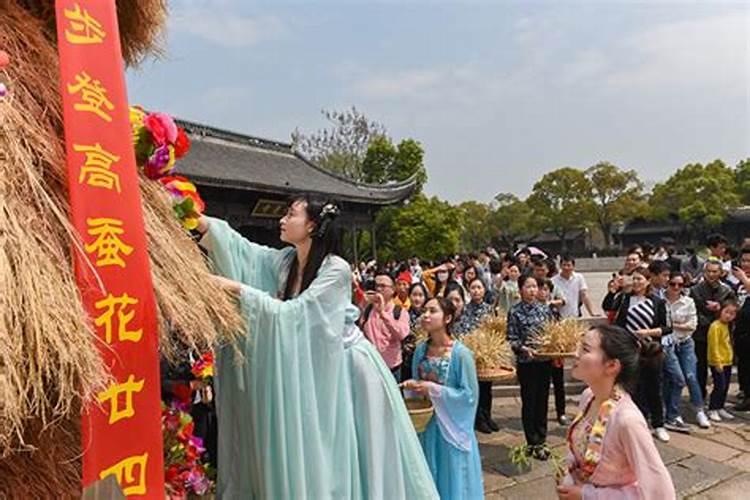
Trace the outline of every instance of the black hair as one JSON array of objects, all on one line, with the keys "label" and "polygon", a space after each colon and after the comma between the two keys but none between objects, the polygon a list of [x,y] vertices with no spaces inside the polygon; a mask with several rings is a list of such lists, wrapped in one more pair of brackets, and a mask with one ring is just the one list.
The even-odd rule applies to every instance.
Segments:
[{"label": "black hair", "polygon": [[[619,360],[621,369],[614,381],[621,386],[632,395],[635,391],[637,383],[643,347],[641,342],[637,336],[618,326],[605,324],[591,329],[599,332],[601,349],[608,360]],[[653,341],[648,344],[655,344]]]},{"label": "black hair", "polygon": [[720,267],[718,268],[723,269],[723,265],[721,261],[716,259],[707,259],[704,263],[703,268],[704,266],[704,270],[710,265],[714,265]]},{"label": "black hair", "polygon": [[390,279],[392,284],[395,284],[395,280],[392,274],[387,271],[388,270],[382,268],[378,270],[374,274],[373,278],[377,278],[379,276],[386,276]]},{"label": "black hair", "polygon": [[452,292],[457,291],[459,292],[459,295],[464,303],[465,303],[464,289],[459,283],[455,282],[450,282],[446,287],[444,291],[443,297],[448,297]]},{"label": "black hair", "polygon": [[518,286],[519,290],[523,287],[526,282],[530,279],[534,280],[537,286],[539,286],[540,282],[533,275],[527,274],[522,274],[518,279]]},{"label": "black hair", "polygon": [[445,317],[446,316],[450,316],[450,321],[446,325],[446,331],[449,337],[452,336],[451,331],[451,327],[456,319],[456,308],[452,302],[445,297],[434,297],[427,300],[425,304],[432,300],[438,301],[437,302]]},{"label": "black hair", "polygon": [[675,278],[678,277],[682,278],[685,285],[687,285],[688,284],[690,280],[683,273],[679,271],[672,271],[670,274],[670,281]]},{"label": "black hair", "polygon": [[734,299],[728,299],[720,303],[720,310],[722,310],[727,307],[734,307],[739,308],[739,302]]},{"label": "black hair", "polygon": [[426,286],[421,282],[417,282],[410,285],[408,295],[410,296],[414,289],[419,288],[421,288],[423,293],[425,297],[425,302],[431,298]]},{"label": "black hair", "polygon": [[[489,264],[490,272],[494,274],[499,274],[502,270],[502,261],[501,261],[497,259],[492,259]],[[750,252],[750,249],[747,251]]]},{"label": "black hair", "polygon": [[656,260],[650,263],[648,267],[649,272],[653,275],[657,275],[663,272],[671,270],[671,266],[665,261]]},{"label": "black hair", "polygon": [[728,244],[728,241],[724,235],[717,233],[715,233],[708,236],[706,240],[706,246],[710,248],[715,247],[721,244]]},{"label": "black hair", "polygon": [[538,285],[540,288],[545,287],[550,291],[550,293],[554,291],[554,286],[553,281],[548,278],[542,279],[540,284],[538,281]]},{"label": "black hair", "polygon": [[561,257],[560,262],[561,264],[565,262],[569,262],[575,265],[575,260],[571,255],[567,254],[566,254]]},{"label": "black hair", "polygon": [[487,287],[483,280],[477,276],[468,283],[468,287],[470,288],[473,283],[476,282],[480,282],[485,290],[485,294],[487,291]]},{"label": "black hair", "polygon": [[[299,294],[307,289],[315,278],[323,262],[328,255],[340,255],[340,244],[339,231],[335,222],[340,212],[338,205],[334,202],[315,198],[309,195],[302,194],[290,197],[287,204],[288,209],[297,202],[305,203],[305,209],[308,219],[313,222],[315,226],[312,235],[312,242],[307,261],[303,270]],[[284,300],[293,299],[295,282],[298,274],[299,262],[295,255],[288,275],[284,293]]]},{"label": "black hair", "polygon": [[635,245],[631,247],[628,250],[626,255],[637,254],[641,258],[643,258],[643,247],[640,245]]}]

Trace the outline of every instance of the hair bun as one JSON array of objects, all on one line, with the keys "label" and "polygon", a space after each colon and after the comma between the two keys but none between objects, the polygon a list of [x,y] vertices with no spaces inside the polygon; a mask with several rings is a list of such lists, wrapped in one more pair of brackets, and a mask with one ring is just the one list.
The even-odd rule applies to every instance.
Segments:
[{"label": "hair bun", "polygon": [[340,209],[336,204],[332,202],[327,202],[322,208],[319,214],[319,220],[318,229],[316,233],[316,237],[322,237],[326,233],[331,222],[333,222],[340,214]]}]

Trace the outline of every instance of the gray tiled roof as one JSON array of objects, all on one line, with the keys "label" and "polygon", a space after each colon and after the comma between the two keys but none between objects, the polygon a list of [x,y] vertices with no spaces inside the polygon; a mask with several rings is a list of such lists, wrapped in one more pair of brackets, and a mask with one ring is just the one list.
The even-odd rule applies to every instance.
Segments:
[{"label": "gray tiled roof", "polygon": [[324,170],[293,151],[290,144],[230,132],[192,122],[178,120],[179,125],[185,128],[192,142],[190,153],[177,163],[177,173],[184,175],[199,185],[219,186],[282,194],[305,192],[328,194],[342,200],[370,204],[389,204],[405,200],[413,191],[417,183],[412,179],[403,182],[379,186],[357,183]]}]

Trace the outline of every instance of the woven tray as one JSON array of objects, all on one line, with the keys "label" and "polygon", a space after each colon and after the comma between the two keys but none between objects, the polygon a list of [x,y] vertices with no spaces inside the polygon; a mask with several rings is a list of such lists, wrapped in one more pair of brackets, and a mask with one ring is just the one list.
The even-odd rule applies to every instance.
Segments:
[{"label": "woven tray", "polygon": [[513,379],[516,374],[516,369],[503,367],[501,368],[497,368],[477,370],[477,374],[478,380],[485,382],[494,382],[505,381]]},{"label": "woven tray", "polygon": [[576,357],[576,352],[549,352],[541,353],[537,352],[535,355],[536,358],[550,359],[571,358]]}]

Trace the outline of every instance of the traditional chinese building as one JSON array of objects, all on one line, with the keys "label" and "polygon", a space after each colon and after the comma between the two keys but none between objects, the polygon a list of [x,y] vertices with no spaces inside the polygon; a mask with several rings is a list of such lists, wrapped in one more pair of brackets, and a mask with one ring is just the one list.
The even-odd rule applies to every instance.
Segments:
[{"label": "traditional chinese building", "polygon": [[[325,170],[293,151],[291,144],[249,136],[187,121],[180,121],[192,141],[190,153],[178,163],[178,173],[187,177],[195,183],[207,206],[206,213],[226,220],[234,227],[257,242],[273,246],[280,246],[278,221],[286,209],[286,200],[291,194],[303,192],[328,197],[340,203],[342,211],[342,226],[349,230],[366,230],[372,232],[372,241],[376,242],[373,221],[378,208],[402,202],[412,194],[416,186],[415,179],[384,185],[372,185],[355,182]],[[356,240],[352,238],[353,258],[359,259]]]},{"label": "traditional chinese building", "polygon": [[[704,243],[702,238],[697,238],[687,225],[679,221],[675,215],[663,221],[635,220],[623,226],[613,234],[614,238],[624,249],[633,245],[646,243],[659,244],[667,238],[678,242],[678,246],[688,245],[694,243],[700,245]],[[732,245],[740,245],[744,239],[750,236],[750,206],[742,206],[728,210],[726,219],[720,226],[705,232],[715,232],[724,234]]]}]

